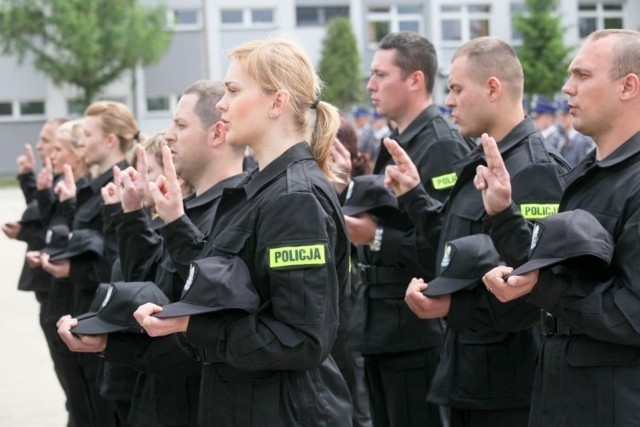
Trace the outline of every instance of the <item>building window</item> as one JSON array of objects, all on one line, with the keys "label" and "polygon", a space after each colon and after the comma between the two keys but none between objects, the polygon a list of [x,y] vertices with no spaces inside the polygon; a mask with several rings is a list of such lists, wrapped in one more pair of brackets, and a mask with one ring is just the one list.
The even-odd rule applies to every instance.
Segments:
[{"label": "building window", "polygon": [[523,3],[511,3],[510,6],[511,26],[511,37],[512,41],[516,44],[522,44],[522,35],[515,26],[515,16],[517,15],[521,16],[526,15],[527,11],[526,5]]},{"label": "building window", "polygon": [[157,97],[147,97],[146,101],[147,111],[152,113],[157,112],[168,112],[171,110],[170,99],[168,96],[161,96]]},{"label": "building window", "polygon": [[0,102],[0,119],[6,120],[7,119],[39,119],[46,114],[45,101],[41,100],[5,100]]},{"label": "building window", "polygon": [[578,7],[578,26],[580,38],[584,38],[596,30],[613,28],[616,29],[624,27],[624,21],[623,6],[621,2],[615,3],[599,1],[595,1],[580,3]]},{"label": "building window", "polygon": [[232,27],[243,28],[255,26],[272,26],[275,22],[275,10],[271,8],[250,8],[246,9],[221,9],[220,19],[223,27]]},{"label": "building window", "polygon": [[11,101],[0,101],[0,117],[11,117],[13,114],[13,105]]},{"label": "building window", "polygon": [[221,12],[221,24],[243,24],[243,13],[242,9],[222,9]]},{"label": "building window", "polygon": [[316,7],[296,7],[296,21],[298,27],[309,26],[323,26],[329,23],[329,21],[335,17],[349,17],[349,9],[348,5],[343,7],[339,6],[325,7],[320,6]]},{"label": "building window", "polygon": [[420,33],[422,30],[422,6],[418,4],[414,5],[371,6],[370,5],[367,16],[368,28],[367,35],[369,44],[377,44],[383,37],[392,32],[403,31],[408,31]]},{"label": "building window", "polygon": [[84,106],[82,100],[78,99],[68,99],[67,102],[67,114],[72,117],[76,117],[80,116],[84,114]]},{"label": "building window", "polygon": [[176,31],[181,31],[198,30],[202,28],[202,19],[200,9],[173,9],[168,11],[168,19],[169,27]]},{"label": "building window", "polygon": [[465,42],[471,39],[483,36],[488,36],[490,33],[491,4],[473,4],[471,5],[442,5],[440,9],[441,35],[443,42]]},{"label": "building window", "polygon": [[251,9],[251,23],[274,23],[274,16],[273,9]]},{"label": "building window", "polygon": [[44,101],[20,101],[19,104],[20,116],[45,115],[45,105]]}]

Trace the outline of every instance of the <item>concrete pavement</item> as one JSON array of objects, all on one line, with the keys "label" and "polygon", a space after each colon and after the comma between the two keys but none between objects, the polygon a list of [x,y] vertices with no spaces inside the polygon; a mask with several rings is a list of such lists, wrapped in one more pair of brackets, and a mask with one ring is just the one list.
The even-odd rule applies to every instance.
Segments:
[{"label": "concrete pavement", "polygon": [[[26,247],[25,243],[8,239],[4,234],[0,232],[0,336],[2,340],[0,346],[0,427],[62,427],[66,425],[66,411],[64,407],[64,395],[55,375],[44,337],[38,322],[38,314],[39,306],[32,292],[17,291],[17,283],[23,263]],[[26,206],[20,189],[12,188],[0,189],[0,223],[18,220]]]}]

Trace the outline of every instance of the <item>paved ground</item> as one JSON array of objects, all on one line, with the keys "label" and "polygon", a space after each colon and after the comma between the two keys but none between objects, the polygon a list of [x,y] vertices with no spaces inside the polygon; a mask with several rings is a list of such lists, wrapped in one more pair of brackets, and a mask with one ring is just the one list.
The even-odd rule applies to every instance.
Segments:
[{"label": "paved ground", "polygon": [[[17,281],[22,267],[26,245],[22,242],[12,241],[0,232],[0,336],[2,340],[0,346],[0,427],[62,427],[66,425],[66,416],[63,393],[55,376],[44,338],[38,323],[38,305],[33,294],[28,292],[17,291]],[[0,189],[0,223],[19,219],[25,205],[21,192],[18,188]]]}]

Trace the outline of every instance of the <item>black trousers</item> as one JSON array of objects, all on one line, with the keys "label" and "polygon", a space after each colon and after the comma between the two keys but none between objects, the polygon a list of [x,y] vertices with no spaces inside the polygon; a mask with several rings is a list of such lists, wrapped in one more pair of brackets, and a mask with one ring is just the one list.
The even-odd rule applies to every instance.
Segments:
[{"label": "black trousers", "polygon": [[529,407],[525,408],[518,408],[494,410],[486,410],[464,409],[451,408],[451,427],[495,427],[499,426],[520,427],[525,427],[528,425]]},{"label": "black trousers", "polygon": [[370,396],[370,404],[374,427],[411,427],[444,426],[440,406],[425,401],[429,386],[439,359],[440,346],[407,352],[370,355],[365,355],[365,370]]}]

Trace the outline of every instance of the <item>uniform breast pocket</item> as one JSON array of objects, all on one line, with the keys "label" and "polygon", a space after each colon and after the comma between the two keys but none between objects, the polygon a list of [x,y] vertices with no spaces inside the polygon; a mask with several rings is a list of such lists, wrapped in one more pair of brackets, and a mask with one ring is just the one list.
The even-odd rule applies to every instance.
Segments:
[{"label": "uniform breast pocket", "polygon": [[480,223],[485,213],[484,206],[481,198],[480,191],[473,194],[465,194],[458,203],[453,206],[451,212],[456,219],[455,230],[448,230],[448,234],[453,231],[452,235],[461,236],[475,234],[482,230],[475,230],[474,226]]},{"label": "uniform breast pocket", "polygon": [[101,216],[101,203],[99,199],[93,199],[88,201],[80,207],[78,209],[75,214],[74,220],[75,226],[74,228],[95,228],[90,226],[98,221],[98,216]]},{"label": "uniform breast pocket", "polygon": [[252,234],[252,230],[235,227],[229,227],[221,232],[214,238],[213,245],[217,255],[237,255],[242,251]]}]

